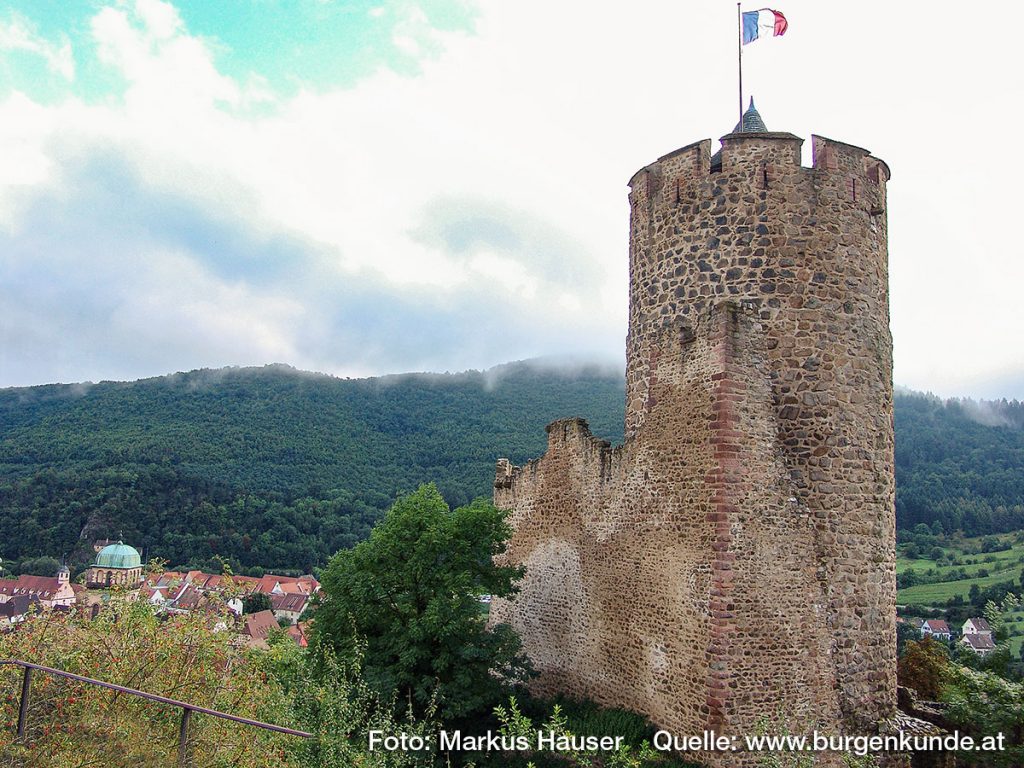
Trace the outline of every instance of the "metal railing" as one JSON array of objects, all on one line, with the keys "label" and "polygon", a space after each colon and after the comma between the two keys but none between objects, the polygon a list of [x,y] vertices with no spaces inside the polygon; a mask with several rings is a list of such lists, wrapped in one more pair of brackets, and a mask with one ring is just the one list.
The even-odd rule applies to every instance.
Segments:
[{"label": "metal railing", "polygon": [[104,688],[182,709],[178,743],[177,764],[179,768],[191,768],[191,757],[189,749],[189,731],[192,713],[199,713],[278,733],[305,738],[312,738],[310,733],[234,715],[162,696],[141,691],[29,662],[13,659],[0,659],[0,665],[10,665],[19,666],[24,669],[17,727],[17,739],[24,742],[25,738],[33,675],[36,670],[49,674]]}]

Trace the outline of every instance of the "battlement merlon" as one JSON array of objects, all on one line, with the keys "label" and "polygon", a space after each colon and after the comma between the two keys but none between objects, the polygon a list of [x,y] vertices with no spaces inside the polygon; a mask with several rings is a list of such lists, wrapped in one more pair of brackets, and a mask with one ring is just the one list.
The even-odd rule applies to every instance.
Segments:
[{"label": "battlement merlon", "polygon": [[521,471],[518,467],[514,466],[507,458],[499,458],[496,463],[494,486],[495,489],[506,489],[511,488],[514,481],[514,477],[517,471]]},{"label": "battlement merlon", "polygon": [[812,134],[812,146],[813,168],[822,172],[839,171],[846,174],[859,175],[863,174],[870,181],[882,185],[891,178],[891,172],[888,165],[882,160],[871,155],[870,151],[857,146]]},{"label": "battlement merlon", "polygon": [[749,169],[753,175],[759,173],[766,165],[781,170],[797,169],[801,167],[801,148],[804,140],[789,132],[761,132],[759,133],[733,133],[722,136],[721,172],[727,174],[735,171]]},{"label": "battlement merlon", "polygon": [[544,427],[548,437],[548,450],[555,448],[558,444],[567,442],[571,440],[582,444],[592,450],[602,451],[610,448],[610,442],[598,438],[593,435],[586,419],[579,417],[572,417],[555,420]]},{"label": "battlement merlon", "polygon": [[597,477],[606,477],[621,452],[621,446],[613,450],[610,442],[593,435],[586,420],[580,417],[569,417],[550,422],[545,428],[548,438],[547,449],[543,456],[531,460],[523,467],[514,465],[506,458],[499,458],[496,463],[494,486],[496,495],[502,492],[513,494],[516,486],[526,475],[527,480],[535,476],[543,462],[549,457],[566,452],[577,457],[580,467],[590,467]]},{"label": "battlement merlon", "polygon": [[857,177],[882,187],[891,176],[889,166],[864,148],[812,134],[812,166],[808,168],[801,166],[801,150],[804,140],[789,132],[758,132],[754,133],[732,133],[721,137],[721,167],[711,171],[711,139],[706,139],[692,143],[660,157],[654,162],[638,170],[628,182],[634,204],[641,196],[654,197],[660,188],[672,187],[678,195],[678,185],[711,180],[718,172],[726,174],[748,168],[752,179],[768,166],[778,173],[800,169],[809,174],[838,174]]}]

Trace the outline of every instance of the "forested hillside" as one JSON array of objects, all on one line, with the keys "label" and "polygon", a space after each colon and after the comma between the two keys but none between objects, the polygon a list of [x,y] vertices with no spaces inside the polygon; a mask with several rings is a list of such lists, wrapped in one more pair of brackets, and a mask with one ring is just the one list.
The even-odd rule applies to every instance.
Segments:
[{"label": "forested hillside", "polygon": [[1019,402],[954,400],[944,401],[929,395],[899,394],[895,406],[897,500],[898,525],[908,529],[921,522],[934,526],[936,522],[947,532],[962,530],[969,536],[999,533],[1024,528],[1024,404]]},{"label": "forested hillside", "polygon": [[621,372],[590,366],[556,368],[539,362],[451,375],[405,375],[353,380],[303,373],[283,366],[192,372],[136,382],[46,386],[0,390],[0,555],[6,559],[74,551],[80,561],[88,557],[85,545],[94,538],[120,537],[176,563],[204,564],[216,553],[234,559],[239,566],[309,569],[365,535],[378,515],[401,493],[412,491],[422,482],[434,481],[453,506],[490,492],[496,457],[506,456],[519,463],[543,453],[546,442],[544,425],[558,417],[587,416],[595,433],[620,442],[622,433],[623,385]]},{"label": "forested hillside", "polygon": [[[214,566],[213,556],[225,557],[238,569],[260,567],[309,571],[339,548],[359,541],[396,495],[433,480],[453,506],[490,492],[495,458],[504,455],[519,463],[544,453],[546,423],[563,416],[585,416],[596,434],[615,442],[621,441],[624,391],[621,371],[582,366],[561,368],[535,363],[515,363],[483,373],[409,375],[353,380],[303,373],[283,366],[192,372],[136,382],[46,386],[0,390],[0,556],[6,560],[68,553],[74,562],[85,563],[93,539],[120,537],[176,565]],[[937,520],[947,529],[963,527],[970,535],[1024,528],[1024,410],[1019,403],[944,402],[926,395],[901,394],[896,401],[898,515],[901,527]]]}]

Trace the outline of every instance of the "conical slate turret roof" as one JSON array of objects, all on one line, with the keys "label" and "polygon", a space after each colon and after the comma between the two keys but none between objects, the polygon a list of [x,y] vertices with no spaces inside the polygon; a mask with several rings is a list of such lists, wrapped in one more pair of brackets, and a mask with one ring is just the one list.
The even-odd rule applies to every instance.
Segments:
[{"label": "conical slate turret roof", "polygon": [[754,104],[753,96],[751,97],[748,109],[743,113],[741,122],[737,123],[733,130],[733,133],[769,132]]}]

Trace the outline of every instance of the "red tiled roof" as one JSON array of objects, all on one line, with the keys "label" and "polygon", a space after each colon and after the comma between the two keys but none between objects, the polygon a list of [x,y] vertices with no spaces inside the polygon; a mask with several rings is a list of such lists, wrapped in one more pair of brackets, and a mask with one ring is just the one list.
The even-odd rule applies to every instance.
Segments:
[{"label": "red tiled roof", "polygon": [[239,575],[209,574],[196,569],[183,574],[169,571],[164,573],[156,583],[163,585],[175,580],[184,580],[202,590],[217,590],[227,585],[229,577],[231,583],[246,592],[257,591],[269,594],[274,588],[276,584],[280,584],[283,591],[310,594],[319,587],[319,583],[311,576],[297,577],[288,577],[269,574],[259,578]]},{"label": "red tiled roof", "polygon": [[311,576],[289,577],[272,574],[266,574],[259,582],[258,591],[270,595],[278,585],[281,591],[288,594],[313,594],[319,587],[319,582]]},{"label": "red tiled roof", "polygon": [[214,590],[221,586],[224,579],[223,575],[213,574],[208,574],[201,572],[190,572],[188,581],[195,587],[202,590]]},{"label": "red tiled roof", "polygon": [[996,646],[990,634],[969,633],[962,636],[962,641],[967,644],[975,650],[994,650]]},{"label": "red tiled roof", "polygon": [[285,611],[299,613],[303,611],[308,600],[308,596],[300,593],[298,594],[275,594],[270,596],[271,607],[273,611]]},{"label": "red tiled roof", "polygon": [[173,599],[172,606],[177,609],[189,611],[195,609],[199,604],[203,595],[193,584],[184,584]]},{"label": "red tiled roof", "polygon": [[[313,576],[289,577],[272,574],[267,574],[260,578],[245,576],[230,576],[231,583],[246,593],[259,592],[269,595],[273,594],[275,587],[279,586],[281,593],[307,596],[315,593],[319,588],[319,583]],[[226,587],[228,576],[219,574],[210,574],[197,570],[184,573],[166,571],[156,581],[148,580],[156,586],[167,586],[179,581],[187,583],[202,591],[215,591]]]},{"label": "red tiled roof", "polygon": [[156,595],[158,595],[165,600],[170,599],[171,592],[171,588],[167,587],[153,586],[144,586],[140,588],[140,594],[144,599],[151,600]]},{"label": "red tiled roof", "polygon": [[37,594],[46,599],[59,590],[61,584],[56,577],[44,577],[24,574],[19,576],[17,580],[0,580],[0,594],[12,595],[25,593],[30,594]]},{"label": "red tiled roof", "polygon": [[926,621],[923,626],[929,631],[934,634],[941,633],[949,633],[950,631],[947,623],[945,620],[935,619],[931,619]]},{"label": "red tiled roof", "polygon": [[305,632],[302,626],[298,624],[289,627],[285,630],[287,635],[293,639],[299,647],[308,647],[308,641],[306,637]]},{"label": "red tiled roof", "polygon": [[265,640],[271,629],[281,629],[273,614],[269,609],[244,616],[245,622],[243,633],[257,640]]},{"label": "red tiled roof", "polygon": [[144,577],[144,583],[153,587],[168,587],[180,582],[183,578],[183,574],[173,571],[165,571],[158,575],[149,574]]},{"label": "red tiled roof", "polygon": [[238,586],[248,593],[254,591],[258,586],[260,579],[255,577],[241,576],[233,576],[232,579],[235,585]]}]

